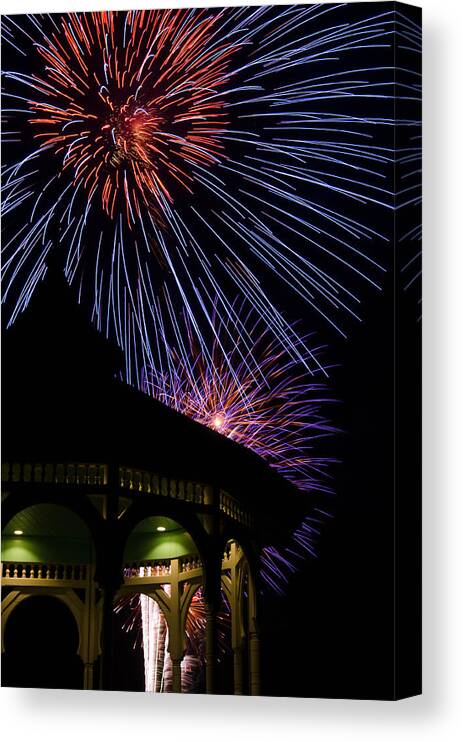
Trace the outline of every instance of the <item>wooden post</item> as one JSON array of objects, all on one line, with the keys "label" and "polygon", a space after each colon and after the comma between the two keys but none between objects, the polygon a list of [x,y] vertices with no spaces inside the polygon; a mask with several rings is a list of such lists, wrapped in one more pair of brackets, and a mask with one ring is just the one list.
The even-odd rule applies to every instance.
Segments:
[{"label": "wooden post", "polygon": [[242,571],[242,554],[236,542],[234,540],[230,546],[230,560],[231,564],[230,575],[231,582],[230,587],[231,630],[232,647],[234,656],[233,670],[234,678],[234,695],[243,695],[243,633],[242,610],[242,583],[241,579]]},{"label": "wooden post", "polygon": [[249,592],[248,613],[249,639],[249,667],[250,695],[260,695],[260,641],[258,633],[257,612],[257,601],[256,576],[250,564],[249,573],[248,588]]},{"label": "wooden post", "polygon": [[256,696],[260,695],[260,641],[256,631],[251,631],[249,640],[250,662],[250,695]]},{"label": "wooden post", "polygon": [[238,646],[233,648],[234,658],[234,695],[243,695],[243,650],[242,646]]},{"label": "wooden post", "polygon": [[100,688],[103,690],[112,690],[113,652],[113,605],[115,594],[115,590],[110,586],[103,588],[103,598],[102,625],[101,642],[102,648],[101,661]]},{"label": "wooden post", "polygon": [[85,593],[85,601],[83,618],[81,624],[81,642],[81,655],[84,662],[84,669],[83,686],[84,690],[94,690],[94,662],[98,652],[97,620],[95,598],[95,584],[93,578],[93,556],[87,567],[87,583]]},{"label": "wooden post", "polygon": [[172,692],[177,693],[182,693],[182,680],[181,663],[183,658],[184,648],[184,634],[181,617],[181,600],[179,580],[180,564],[178,559],[171,559],[170,588],[170,611],[168,619],[169,637],[169,645],[168,649],[172,665]]},{"label": "wooden post", "polygon": [[94,668],[94,662],[84,662],[84,669],[83,690],[93,690],[94,684],[93,674]]},{"label": "wooden post", "polygon": [[206,694],[212,694],[216,692],[216,674],[217,652],[217,629],[216,625],[217,611],[214,605],[210,603],[206,603]]},{"label": "wooden post", "polygon": [[172,693],[182,693],[182,676],[181,667],[182,657],[171,657],[172,665]]}]

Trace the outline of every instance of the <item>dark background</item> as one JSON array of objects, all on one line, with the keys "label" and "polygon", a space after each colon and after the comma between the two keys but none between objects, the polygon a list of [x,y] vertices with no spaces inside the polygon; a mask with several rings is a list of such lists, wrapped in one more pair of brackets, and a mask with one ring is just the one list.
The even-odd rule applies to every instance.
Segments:
[{"label": "dark background", "polygon": [[375,698],[390,697],[393,680],[393,627],[394,550],[393,533],[393,398],[392,309],[390,292],[382,296],[371,300],[366,322],[345,342],[342,366],[333,373],[336,391],[342,402],[337,412],[340,427],[345,431],[337,440],[340,462],[335,469],[335,495],[327,507],[333,516],[324,525],[319,541],[317,558],[308,559],[304,570],[292,580],[285,601],[269,601],[262,625],[265,645],[272,650],[263,652],[266,689],[270,695]]}]

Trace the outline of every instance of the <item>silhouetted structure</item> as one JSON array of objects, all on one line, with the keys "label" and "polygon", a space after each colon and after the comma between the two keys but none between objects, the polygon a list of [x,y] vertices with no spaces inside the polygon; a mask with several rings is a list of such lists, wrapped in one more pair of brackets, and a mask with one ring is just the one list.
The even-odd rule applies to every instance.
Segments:
[{"label": "silhouetted structure", "polygon": [[[107,342],[87,321],[55,258],[25,313],[4,333],[3,348],[3,567],[3,631],[16,607],[31,595],[54,596],[67,605],[79,627],[79,655],[83,663],[83,688],[112,688],[113,608],[116,596],[144,592],[158,602],[168,622],[173,691],[181,691],[181,663],[185,647],[185,623],[189,604],[199,585],[203,586],[206,603],[206,691],[214,693],[217,655],[216,618],[222,589],[230,602],[235,693],[259,694],[258,557],[261,546],[283,540],[301,517],[298,491],[253,453],[124,384],[117,378],[122,359],[119,349]],[[94,672],[98,657],[100,672]]]}]

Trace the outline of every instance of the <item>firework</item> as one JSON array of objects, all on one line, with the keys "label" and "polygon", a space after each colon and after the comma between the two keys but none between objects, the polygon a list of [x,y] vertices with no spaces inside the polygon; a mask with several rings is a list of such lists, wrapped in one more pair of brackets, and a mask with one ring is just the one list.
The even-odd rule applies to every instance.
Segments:
[{"label": "firework", "polygon": [[400,73],[400,89],[399,104],[401,112],[408,115],[402,115],[398,127],[397,156],[397,174],[398,186],[396,208],[398,213],[399,255],[402,284],[405,291],[414,292],[421,306],[421,255],[422,221],[421,216],[422,196],[421,189],[422,167],[421,105],[422,89],[420,66],[416,59],[420,59],[422,50],[421,27],[410,18],[399,12],[397,26],[398,48]]},{"label": "firework", "polygon": [[140,593],[134,609],[141,612],[142,636],[142,641],[144,657],[145,679],[145,692],[162,692],[164,688],[164,669],[168,660],[168,637],[167,624],[161,609],[156,601]]},{"label": "firework", "polygon": [[45,260],[59,230],[67,280],[74,284],[98,328],[115,339],[126,352],[128,373],[163,364],[161,323],[171,342],[176,338],[178,307],[183,305],[200,345],[211,326],[213,306],[225,316],[233,311],[230,298],[238,291],[250,298],[273,334],[300,360],[300,342],[281,314],[279,288],[291,291],[341,332],[349,317],[357,317],[362,286],[380,286],[387,238],[374,229],[376,212],[394,204],[384,185],[393,154],[380,134],[396,123],[388,114],[393,71],[369,60],[392,46],[395,19],[393,10],[366,17],[341,5],[307,6],[141,11],[11,17],[3,18],[4,64],[5,167],[3,172],[4,240],[4,300],[10,322],[23,310],[46,269]]},{"label": "firework", "polygon": [[[214,325],[209,347],[199,349],[186,316],[181,335],[186,344],[181,353],[172,347],[167,349],[168,365],[162,373],[153,368],[141,383],[142,389],[166,405],[244,446],[251,449],[303,492],[311,496],[331,493],[330,466],[335,459],[319,455],[324,438],[333,434],[336,429],[326,418],[324,408],[333,402],[321,370],[328,367],[327,363],[320,364],[319,374],[323,378],[318,383],[305,365],[321,357],[325,349],[315,346],[310,352],[310,357],[299,362],[280,345],[255,310],[237,302],[231,317],[226,320],[218,313],[213,314]],[[281,592],[289,574],[307,553],[313,553],[318,524],[324,514],[315,506],[312,498],[307,503],[309,515],[296,531],[289,547],[281,551],[268,547],[262,554],[263,576],[272,587]],[[240,332],[241,325],[246,327],[246,335],[251,338],[255,358],[259,360],[258,371],[247,363],[245,342]],[[302,338],[300,352],[310,344],[310,338]],[[240,326],[234,321],[233,316],[240,316]]]},{"label": "firework", "polygon": [[[154,693],[171,692],[172,686],[172,664],[168,650],[168,625],[161,608],[155,600],[143,594],[136,594],[118,600],[115,606],[115,612],[120,615],[123,630],[134,635],[134,647],[141,645],[143,649],[145,676],[145,691]],[[202,588],[198,588],[192,598],[187,615],[186,632],[187,648],[181,664],[182,676],[182,693],[191,693],[197,691],[205,658],[205,639],[206,617],[205,603]],[[230,626],[230,610],[224,596],[222,594],[222,607],[218,614],[218,644],[219,654],[223,655],[227,650],[227,636]],[[164,589],[168,590],[170,586],[165,584]]]},{"label": "firework", "polygon": [[190,166],[194,163],[208,165],[216,161],[223,147],[219,137],[226,123],[222,102],[214,93],[227,82],[227,62],[234,49],[233,43],[209,44],[218,17],[184,16],[179,11],[139,12],[128,11],[121,23],[117,14],[105,12],[79,16],[70,14],[62,24],[62,33],[47,38],[47,44],[38,46],[38,53],[46,65],[46,75],[37,82],[39,89],[50,101],[30,101],[34,138],[62,163],[61,174],[68,170],[75,189],[82,189],[90,202],[94,197],[110,219],[124,211],[128,225],[133,226],[145,212],[164,211],[165,205],[173,203],[172,186],[179,184],[191,192]]},{"label": "firework", "polygon": [[[182,353],[172,347],[167,349],[168,367],[162,372],[152,368],[141,386],[144,391],[175,410],[252,450],[304,492],[325,491],[330,488],[325,482],[327,469],[332,460],[317,456],[316,451],[321,439],[333,433],[335,429],[323,415],[323,406],[333,402],[321,372],[322,380],[317,382],[302,363],[295,360],[276,340],[254,309],[235,303],[236,313],[240,318],[239,326],[232,317],[227,320],[216,313],[212,316],[214,325],[209,347],[200,349],[186,316],[182,336],[187,344]],[[246,345],[239,331],[242,325],[251,339],[255,357],[259,359],[258,371],[246,361]],[[321,357],[324,349],[320,347],[309,350],[308,364]],[[301,339],[301,349],[307,346],[309,339]]]}]

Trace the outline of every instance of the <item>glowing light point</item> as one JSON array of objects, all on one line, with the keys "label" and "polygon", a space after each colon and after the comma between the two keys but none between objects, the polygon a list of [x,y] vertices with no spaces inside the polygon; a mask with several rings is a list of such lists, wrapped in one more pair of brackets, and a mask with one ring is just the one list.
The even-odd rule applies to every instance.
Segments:
[{"label": "glowing light point", "polygon": [[223,429],[225,425],[225,419],[222,415],[218,414],[213,416],[211,423],[212,426],[215,430],[219,431],[223,430]]},{"label": "glowing light point", "polygon": [[166,531],[166,527],[162,526],[159,526],[155,529],[159,532],[164,532]]},{"label": "glowing light point", "polygon": [[19,536],[24,534],[23,530],[14,530],[14,535]]}]

